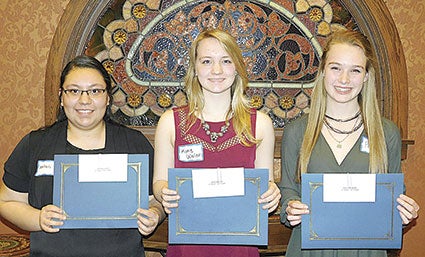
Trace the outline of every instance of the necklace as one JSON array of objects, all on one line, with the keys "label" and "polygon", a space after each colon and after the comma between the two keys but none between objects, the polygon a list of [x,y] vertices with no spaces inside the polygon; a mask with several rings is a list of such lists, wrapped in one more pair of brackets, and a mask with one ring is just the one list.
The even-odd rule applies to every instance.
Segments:
[{"label": "necklace", "polygon": [[208,134],[212,143],[215,143],[219,137],[221,137],[227,132],[230,125],[230,123],[227,119],[225,122],[225,125],[222,126],[219,132],[214,132],[210,131],[210,127],[208,123],[205,122],[203,118],[201,118],[201,122],[202,126],[207,136]]},{"label": "necklace", "polygon": [[357,119],[355,123],[354,122],[354,126],[350,131],[346,131],[340,130],[330,125],[330,123],[326,120],[328,119],[324,119],[324,123],[327,128],[338,134],[350,134],[358,130],[363,125],[363,121],[361,119],[359,123],[358,122],[358,116]]},{"label": "necklace", "polygon": [[334,118],[326,114],[325,113],[325,117],[334,121],[339,122],[346,122],[351,121],[359,117],[360,113],[360,109],[353,117],[346,119],[340,119]]},{"label": "necklace", "polygon": [[[360,123],[356,126],[356,123],[357,125],[359,119],[357,115],[357,118],[355,122],[351,131],[342,131],[333,127],[328,123],[326,119],[325,119],[324,123],[329,135],[330,135],[333,140],[338,143],[337,144],[336,147],[340,149],[341,147],[342,149],[342,143],[354,132],[360,128],[363,123],[361,119]],[[344,138],[340,140],[336,139],[332,133],[331,134],[331,130],[336,133],[341,134],[345,134]],[[340,132],[344,132],[345,133],[338,133]],[[339,132],[337,132],[338,130]]]},{"label": "necklace", "polygon": [[351,135],[349,134],[345,135],[345,137],[341,140],[337,140],[332,134],[328,126],[324,126],[327,128],[328,132],[328,133],[332,138],[333,140],[337,142],[337,148],[342,148],[342,144],[348,137],[349,136]]}]

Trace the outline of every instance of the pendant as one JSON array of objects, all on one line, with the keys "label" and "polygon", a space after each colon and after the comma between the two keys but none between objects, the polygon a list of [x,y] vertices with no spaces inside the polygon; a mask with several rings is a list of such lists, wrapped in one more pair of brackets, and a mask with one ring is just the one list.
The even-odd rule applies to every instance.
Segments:
[{"label": "pendant", "polygon": [[337,148],[342,148],[342,145],[341,144],[337,144]]},{"label": "pendant", "polygon": [[218,138],[219,134],[215,132],[211,132],[210,135],[210,139],[212,143],[216,143],[216,142]]}]

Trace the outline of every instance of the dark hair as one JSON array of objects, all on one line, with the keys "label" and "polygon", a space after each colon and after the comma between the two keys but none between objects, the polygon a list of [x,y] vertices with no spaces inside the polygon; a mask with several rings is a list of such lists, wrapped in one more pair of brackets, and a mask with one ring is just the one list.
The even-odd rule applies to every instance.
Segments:
[{"label": "dark hair", "polygon": [[[60,87],[59,100],[62,96],[63,92],[63,85],[65,81],[67,75],[73,70],[79,68],[85,68],[94,69],[98,71],[102,76],[106,85],[107,94],[108,94],[110,103],[107,108],[105,114],[104,119],[109,121],[111,112],[110,107],[112,103],[112,85],[110,76],[100,61],[93,57],[85,55],[81,55],[76,57],[69,62],[67,64],[62,71],[60,79]],[[60,105],[57,117],[57,121],[62,121],[67,119],[62,107],[61,109]]]}]

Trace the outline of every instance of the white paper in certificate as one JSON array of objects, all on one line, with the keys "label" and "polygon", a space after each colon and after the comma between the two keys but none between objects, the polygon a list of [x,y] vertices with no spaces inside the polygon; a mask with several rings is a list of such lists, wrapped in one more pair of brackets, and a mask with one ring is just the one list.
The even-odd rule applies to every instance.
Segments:
[{"label": "white paper in certificate", "polygon": [[375,202],[376,186],[376,174],[323,174],[323,202]]},{"label": "white paper in certificate", "polygon": [[127,154],[80,154],[78,157],[79,161],[78,182],[127,182],[127,172],[128,158]]},{"label": "white paper in certificate", "polygon": [[244,168],[218,168],[216,169],[196,169],[192,170],[193,193],[195,198],[217,197],[232,196],[239,196],[244,195],[244,184],[245,186],[244,177]]}]

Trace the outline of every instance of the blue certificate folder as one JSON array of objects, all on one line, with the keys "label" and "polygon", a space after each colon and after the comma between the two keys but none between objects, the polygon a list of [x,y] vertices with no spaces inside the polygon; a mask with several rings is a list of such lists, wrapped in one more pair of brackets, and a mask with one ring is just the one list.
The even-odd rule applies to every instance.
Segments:
[{"label": "blue certificate folder", "polygon": [[149,159],[147,154],[128,154],[128,159],[127,182],[78,182],[78,155],[55,155],[54,160],[54,179],[53,204],[63,209],[67,217],[60,229],[93,228],[137,228],[137,208],[148,208]]},{"label": "blue certificate folder", "polygon": [[376,191],[375,202],[323,202],[323,174],[302,174],[302,202],[307,204],[310,210],[310,214],[302,216],[301,230],[302,236],[302,249],[324,249],[328,248],[339,249],[349,248],[362,249],[400,249],[402,241],[402,221],[396,208],[397,204],[396,200],[399,195],[403,193],[403,174],[376,174]]},{"label": "blue certificate folder", "polygon": [[268,241],[268,211],[262,209],[260,204],[258,204],[258,199],[268,188],[268,169],[244,169],[245,183],[245,196],[239,196],[220,197],[204,198],[193,198],[192,169],[174,169],[169,169],[169,188],[176,190],[181,197],[178,208],[172,209],[172,213],[169,216],[169,244],[212,244],[235,245],[267,245]]}]

